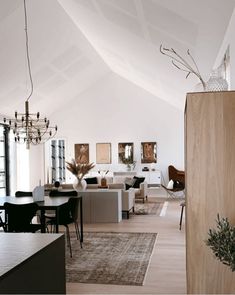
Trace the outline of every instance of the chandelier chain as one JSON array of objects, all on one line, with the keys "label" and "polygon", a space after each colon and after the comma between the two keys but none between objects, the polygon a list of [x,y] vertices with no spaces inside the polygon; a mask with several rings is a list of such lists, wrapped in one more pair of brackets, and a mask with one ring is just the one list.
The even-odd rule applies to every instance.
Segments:
[{"label": "chandelier chain", "polygon": [[31,71],[30,58],[29,53],[28,36],[27,13],[26,4],[26,0],[24,0],[24,13],[25,25],[25,29],[26,45],[26,52],[27,62],[29,74],[31,90],[29,95],[27,99],[26,98],[27,102],[32,95],[33,93],[33,83]]}]

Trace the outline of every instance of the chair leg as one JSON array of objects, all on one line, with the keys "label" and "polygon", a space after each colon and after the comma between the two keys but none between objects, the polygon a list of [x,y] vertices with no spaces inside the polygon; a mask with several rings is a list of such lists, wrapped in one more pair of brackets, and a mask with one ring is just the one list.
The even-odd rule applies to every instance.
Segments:
[{"label": "chair leg", "polygon": [[70,250],[70,256],[72,259],[72,249],[71,245],[70,234],[68,225],[64,226],[66,227],[66,231],[67,239],[68,246]]},{"label": "chair leg", "polygon": [[184,208],[186,206],[182,205],[181,211],[180,222],[179,226],[179,230],[181,230],[182,225],[182,221]]},{"label": "chair leg", "polygon": [[79,239],[80,243],[80,247],[83,248],[82,246],[81,235],[79,229],[79,227],[77,222],[74,222],[76,232],[77,238],[78,241]]}]

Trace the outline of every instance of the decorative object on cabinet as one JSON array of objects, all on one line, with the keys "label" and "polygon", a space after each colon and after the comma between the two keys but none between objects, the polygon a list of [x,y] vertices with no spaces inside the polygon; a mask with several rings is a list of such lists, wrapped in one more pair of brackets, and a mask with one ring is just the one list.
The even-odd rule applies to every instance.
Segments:
[{"label": "decorative object on cabinet", "polygon": [[228,218],[220,218],[219,214],[218,213],[216,222],[217,226],[217,230],[213,229],[209,229],[208,236],[209,236],[207,240],[206,241],[206,245],[210,247],[214,253],[214,257],[219,260],[224,264],[230,267],[233,272],[235,271],[235,246],[234,248],[235,242],[235,227],[230,225]]},{"label": "decorative object on cabinet", "polygon": [[96,146],[96,163],[99,164],[111,164],[111,143],[97,143]]},{"label": "decorative object on cabinet", "polygon": [[85,143],[81,144],[75,144],[75,158],[78,164],[89,164],[89,144]]},{"label": "decorative object on cabinet", "polygon": [[185,113],[185,157],[186,161],[185,165],[186,169],[186,228],[187,294],[233,294],[235,289],[235,274],[214,258],[205,243],[208,234],[208,230],[215,222],[215,218],[218,214],[226,217],[234,224],[235,201],[234,203],[235,187],[234,188],[235,179],[235,159],[233,151],[235,144],[235,91],[222,91],[218,92],[194,93],[187,94]]},{"label": "decorative object on cabinet", "polygon": [[219,68],[212,70],[212,72],[208,81],[206,82],[206,86],[205,90],[208,91],[224,91],[228,90],[228,84],[226,80],[222,77],[221,68],[220,66]]},{"label": "decorative object on cabinet", "polygon": [[101,176],[101,187],[107,187],[107,182],[106,175],[108,174],[109,170],[103,170],[105,171],[98,170],[98,172]]},{"label": "decorative object on cabinet", "polygon": [[132,169],[131,168],[131,164],[133,164],[133,154],[134,144],[132,143],[119,143],[118,146],[118,155],[119,163],[122,164],[126,164],[128,168]]},{"label": "decorative object on cabinet", "polygon": [[[228,90],[228,84],[226,80],[222,76],[221,71],[223,67],[223,64],[217,68],[212,70],[209,80],[206,82],[202,77],[199,70],[197,65],[194,59],[190,53],[189,49],[187,50],[187,54],[191,60],[189,63],[185,58],[184,58],[179,55],[173,48],[166,48],[161,45],[160,46],[160,51],[162,54],[167,56],[171,58],[171,61],[174,66],[178,69],[187,73],[186,76],[186,80],[190,74],[193,74],[197,76],[197,77],[200,81],[201,86],[203,87],[203,91],[224,91]],[[198,83],[196,86],[196,90],[200,92],[200,86]]]},{"label": "decorative object on cabinet", "polygon": [[188,78],[190,74],[193,74],[197,76],[197,77],[200,81],[203,87],[203,88],[205,92],[206,87],[206,83],[203,79],[200,73],[197,65],[194,59],[190,53],[189,49],[187,50],[187,54],[189,57],[191,61],[189,62],[184,58],[179,55],[173,48],[166,48],[162,46],[162,43],[160,46],[160,51],[162,54],[167,56],[171,58],[171,61],[174,66],[178,69],[187,73],[186,75],[186,79]]},{"label": "decorative object on cabinet", "polygon": [[157,161],[157,143],[155,142],[141,142],[141,163],[156,163]]},{"label": "decorative object on cabinet", "polygon": [[66,162],[67,166],[65,167],[76,177],[73,185],[74,189],[78,191],[86,189],[87,183],[83,178],[95,165],[93,163],[87,164],[82,164],[78,162],[76,162],[73,158],[71,162]]}]

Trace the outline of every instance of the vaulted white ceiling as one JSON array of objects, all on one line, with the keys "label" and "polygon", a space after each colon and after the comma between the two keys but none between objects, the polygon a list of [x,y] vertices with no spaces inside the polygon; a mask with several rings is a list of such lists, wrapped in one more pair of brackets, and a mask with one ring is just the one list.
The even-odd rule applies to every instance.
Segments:
[{"label": "vaulted white ceiling", "polygon": [[[192,53],[203,76],[207,76],[211,70],[235,5],[235,0],[128,0],[27,0],[29,45],[34,86],[34,93],[30,101],[32,109],[37,109],[48,114],[62,107],[75,97],[93,85],[97,81],[112,71],[160,98],[180,108],[184,105],[185,93],[192,90],[195,84],[199,82],[195,77],[189,77],[186,81],[184,73],[174,68],[171,64],[170,60],[159,52],[160,43],[167,47],[172,47],[185,57],[187,49]],[[23,0],[0,0],[0,88],[1,114],[11,114],[16,109],[23,108],[23,103],[29,91],[29,82],[26,61],[23,4]]]}]

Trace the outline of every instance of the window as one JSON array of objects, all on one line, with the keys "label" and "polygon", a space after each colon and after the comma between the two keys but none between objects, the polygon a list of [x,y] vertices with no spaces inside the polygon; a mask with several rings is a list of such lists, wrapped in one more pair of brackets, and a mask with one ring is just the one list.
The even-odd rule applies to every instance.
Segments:
[{"label": "window", "polygon": [[7,126],[0,124],[0,196],[3,196],[10,195],[10,189],[9,184],[10,186],[9,179],[9,139],[9,130],[7,127]]},{"label": "window", "polygon": [[51,183],[53,183],[56,181],[60,181],[61,183],[65,182],[65,141],[63,140],[58,140],[54,139],[56,140],[51,140],[51,144],[50,148],[51,152]]}]

